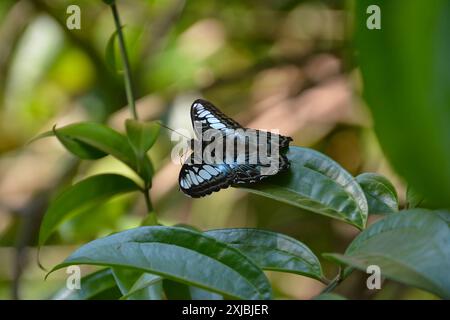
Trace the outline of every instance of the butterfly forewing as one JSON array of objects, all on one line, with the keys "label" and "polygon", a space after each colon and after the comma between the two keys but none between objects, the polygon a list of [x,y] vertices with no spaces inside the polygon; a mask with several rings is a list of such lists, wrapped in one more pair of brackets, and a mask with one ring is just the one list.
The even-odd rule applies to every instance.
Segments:
[{"label": "butterfly forewing", "polygon": [[230,118],[224,114],[217,108],[211,103],[205,100],[198,99],[191,105],[191,120],[192,124],[197,136],[201,136],[199,135],[209,129],[218,130],[226,134],[231,129],[235,129],[242,128],[242,126],[234,120]]}]

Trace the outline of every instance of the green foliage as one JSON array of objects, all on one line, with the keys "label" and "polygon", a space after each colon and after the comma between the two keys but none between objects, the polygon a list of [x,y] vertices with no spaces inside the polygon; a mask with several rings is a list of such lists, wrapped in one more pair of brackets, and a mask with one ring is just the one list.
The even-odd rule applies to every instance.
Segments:
[{"label": "green foliage", "polygon": [[52,271],[74,264],[90,264],[114,267],[127,267],[163,276],[163,277],[210,290],[230,297],[245,299],[267,299],[271,297],[271,290],[269,282],[260,268],[251,260],[235,249],[206,235],[183,228],[155,226],[151,227],[142,227],[125,231],[103,238],[95,240],[83,246],[70,255],[64,262],[54,267]]},{"label": "green foliage", "polygon": [[349,173],[333,160],[322,154],[312,149],[297,147],[290,147],[287,156],[291,164],[288,172],[280,174],[266,181],[248,188],[245,190],[261,195],[296,206],[309,211],[344,221],[355,226],[360,229],[364,228],[367,220],[368,210],[367,201],[359,184]]},{"label": "green foliage", "polygon": [[[450,80],[450,69],[447,65],[450,48],[448,44],[448,35],[450,16],[450,3],[445,0],[426,2],[419,0],[409,0],[407,6],[398,1],[380,1],[365,0],[356,2],[356,42],[364,85],[364,94],[373,115],[376,133],[385,152],[397,172],[402,175],[413,188],[441,207],[450,207],[450,129],[449,123],[450,115],[450,92],[447,87]],[[382,23],[381,30],[371,30],[366,27],[367,7],[375,4],[380,7],[382,14]]]},{"label": "green foliage", "polygon": [[[43,137],[47,137],[54,134],[57,138],[62,137],[61,143],[72,153],[82,159],[87,155],[94,155],[105,154],[109,154],[124,163],[139,174],[145,182],[150,181],[153,174],[153,168],[148,158],[143,158],[138,161],[135,154],[126,137],[110,128],[102,124],[91,122],[83,122],[79,123],[71,124],[61,128],[54,128],[52,133],[48,132],[42,134],[33,140]],[[92,157],[88,159],[96,159]],[[69,143],[66,141],[72,141]]]},{"label": "green foliage", "polygon": [[[44,215],[39,234],[39,246],[43,246],[62,222],[74,217],[87,208],[103,204],[117,195],[137,191],[143,192],[148,214],[140,220],[141,227],[119,232],[84,244],[51,271],[78,264],[102,266],[106,268],[86,276],[81,281],[81,290],[62,290],[54,297],[62,299],[225,299],[272,299],[272,287],[263,270],[282,272],[305,276],[329,285],[314,300],[342,300],[346,298],[330,292],[356,268],[365,271],[368,265],[379,265],[384,277],[428,291],[450,300],[450,283],[447,273],[450,268],[450,212],[443,210],[431,212],[423,209],[399,211],[399,201],[396,190],[389,180],[377,173],[364,173],[354,177],[338,163],[321,153],[312,149],[292,146],[286,153],[291,165],[287,171],[242,189],[267,198],[292,205],[296,212],[308,211],[352,225],[362,231],[347,248],[344,254],[323,254],[332,262],[347,266],[341,278],[331,281],[326,279],[319,259],[305,244],[292,237],[266,230],[243,228],[218,229],[203,232],[195,227],[181,224],[171,227],[158,222],[157,211],[152,207],[149,193],[154,172],[148,153],[159,137],[159,123],[138,120],[126,54],[122,54],[127,97],[134,119],[125,120],[126,136],[103,124],[92,122],[75,123],[45,132],[33,140],[53,136],[72,154],[82,160],[97,160],[110,155],[133,169],[142,180],[140,185],[119,174],[102,174],[91,176],[72,185],[54,199]],[[367,30],[364,19],[357,21],[357,43],[366,99],[373,113],[377,135],[384,150],[395,168],[411,185],[406,195],[407,207],[428,207],[432,200],[435,208],[450,207],[450,130],[448,125],[450,96],[444,87],[450,77],[444,62],[448,57],[449,47],[440,45],[448,21],[449,4],[442,0],[426,5],[414,0],[407,7],[392,2],[380,4],[383,13],[382,30]],[[157,79],[156,88],[173,86],[168,91],[191,87],[195,77],[206,76],[198,70],[206,58],[184,43],[184,49],[177,48],[179,44],[169,39],[166,50],[159,51],[149,64],[154,69],[149,77]],[[115,41],[126,52],[123,37],[116,37],[121,29],[117,8],[112,6],[117,30],[109,39],[106,50],[106,64],[117,70]],[[378,1],[357,1],[357,17],[364,17],[367,6]],[[385,214],[379,221],[365,229],[369,214]],[[249,8],[237,1],[233,6],[245,13]],[[252,45],[244,56],[257,55]],[[221,26],[206,25],[219,34]],[[231,57],[241,49],[227,48]],[[216,49],[212,48],[210,55],[222,45],[219,38]],[[114,5],[114,0],[104,0],[105,4]],[[262,40],[254,43],[267,48]],[[435,34],[434,38],[427,37],[429,32]]]},{"label": "green foliage", "polygon": [[386,214],[396,212],[398,211],[398,199],[396,191],[394,187],[391,182],[384,177],[378,174],[372,173],[363,173],[355,178],[360,185],[364,192],[368,203],[369,209],[369,214]]},{"label": "green foliage", "polygon": [[222,242],[224,242],[244,253],[247,257],[251,258],[260,268],[267,270],[286,272],[307,276],[321,281],[324,277],[320,263],[318,259],[309,248],[302,243],[290,237],[278,233],[255,229],[241,228],[239,229],[223,229],[208,231],[206,234],[213,237]]},{"label": "green foliage", "polygon": [[158,123],[154,122],[153,123],[137,121],[138,120],[127,119],[125,123],[126,127],[127,136],[130,144],[134,151],[137,159],[138,172],[143,171],[140,166],[145,166],[146,154],[150,149],[156,141],[159,133],[160,127]]},{"label": "green foliage", "polygon": [[120,295],[116,282],[112,274],[111,270],[108,268],[90,274],[82,278],[80,282],[80,289],[74,289],[72,290],[65,287],[56,293],[52,298],[55,300],[90,300],[113,299],[117,299]]},{"label": "green foliage", "polygon": [[117,31],[115,31],[110,37],[106,46],[105,53],[105,60],[108,66],[113,72],[118,73],[120,72],[120,67],[118,66],[118,62],[116,58],[116,45]]},{"label": "green foliage", "polygon": [[73,185],[61,193],[52,203],[45,214],[40,228],[39,241],[40,247],[44,244],[54,230],[67,218],[88,207],[93,206],[109,199],[114,196],[125,193],[140,190],[140,188],[130,179],[120,175],[112,174],[103,174],[92,176]]},{"label": "green foliage", "polygon": [[133,269],[117,267],[113,267],[112,272],[115,280],[122,294],[121,299],[134,300],[160,300],[163,298],[162,281],[162,277],[152,274],[138,271]]},{"label": "green foliage", "polygon": [[325,294],[321,294],[315,297],[314,300],[347,300],[346,298],[340,295],[333,293],[323,293]]},{"label": "green foliage", "polygon": [[384,219],[376,223],[363,232],[350,244],[344,255],[338,254],[329,254],[325,256],[335,261],[366,271],[368,265],[378,265],[382,271],[382,276],[435,293],[439,296],[448,299],[450,298],[450,279],[447,274],[450,269],[450,229],[449,225],[450,217],[450,212],[434,212],[422,209],[412,209],[388,216]]}]

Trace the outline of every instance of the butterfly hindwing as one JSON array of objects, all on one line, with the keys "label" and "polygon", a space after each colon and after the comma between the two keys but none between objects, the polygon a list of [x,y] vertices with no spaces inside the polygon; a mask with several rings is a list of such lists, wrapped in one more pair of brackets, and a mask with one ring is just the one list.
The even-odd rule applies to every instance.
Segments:
[{"label": "butterfly hindwing", "polygon": [[188,195],[195,198],[207,195],[215,191],[219,191],[220,189],[229,187],[233,182],[234,178],[234,174],[230,166],[224,163],[222,164],[216,164],[194,163],[194,157],[192,154],[189,159],[182,166],[179,177],[179,184],[182,191]]},{"label": "butterfly hindwing", "polygon": [[236,185],[249,184],[257,182],[277,174],[289,168],[290,164],[286,156],[282,154],[278,160],[279,165],[277,167],[274,172],[268,173],[263,171],[262,168],[268,169],[267,167],[260,164],[242,164],[230,165],[235,173],[232,185]]}]

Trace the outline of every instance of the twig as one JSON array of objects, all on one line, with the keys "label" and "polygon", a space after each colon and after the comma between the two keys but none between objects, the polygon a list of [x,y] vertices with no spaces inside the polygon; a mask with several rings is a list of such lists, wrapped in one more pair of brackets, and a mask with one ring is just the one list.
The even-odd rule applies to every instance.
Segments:
[{"label": "twig", "polygon": [[127,51],[125,46],[124,35],[123,37],[122,27],[116,5],[114,3],[110,5],[114,19],[115,24],[119,43],[119,47],[123,63],[124,69],[124,74],[125,88],[129,107],[130,107],[134,120],[138,120],[138,115],[136,111],[135,99],[132,87],[132,83],[130,66]]},{"label": "twig", "polygon": [[339,267],[339,271],[336,277],[330,282],[328,284],[321,292],[320,294],[328,293],[332,291],[349,275],[353,270],[352,268],[346,268],[346,269]]}]

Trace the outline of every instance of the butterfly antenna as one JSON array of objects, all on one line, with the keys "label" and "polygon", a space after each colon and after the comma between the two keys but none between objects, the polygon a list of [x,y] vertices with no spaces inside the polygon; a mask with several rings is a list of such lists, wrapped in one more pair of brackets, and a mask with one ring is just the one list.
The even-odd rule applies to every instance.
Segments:
[{"label": "butterfly antenna", "polygon": [[157,124],[166,129],[176,133],[180,135],[181,136],[185,137],[185,138],[189,140],[192,139],[183,134],[169,127],[158,121],[157,120]]},{"label": "butterfly antenna", "polygon": [[[162,127],[168,130],[176,133],[180,135],[181,136],[185,137],[187,140],[191,140],[192,139],[179,132],[169,127],[158,121],[156,123]],[[185,161],[187,157],[185,159],[185,157],[189,150],[185,151],[180,157],[180,165],[182,165]]]}]

